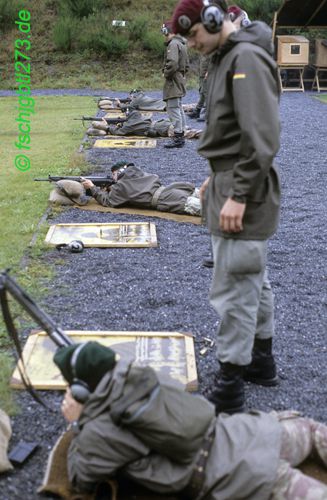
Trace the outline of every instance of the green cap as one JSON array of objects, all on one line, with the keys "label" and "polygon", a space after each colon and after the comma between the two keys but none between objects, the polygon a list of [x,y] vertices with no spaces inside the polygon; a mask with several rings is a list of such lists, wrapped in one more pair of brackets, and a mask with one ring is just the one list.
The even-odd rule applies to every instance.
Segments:
[{"label": "green cap", "polygon": [[128,161],[120,161],[116,162],[116,163],[112,165],[111,170],[112,172],[123,167],[129,163]]},{"label": "green cap", "polygon": [[89,341],[80,349],[75,361],[73,368],[71,362],[74,351],[82,344],[76,344],[64,347],[58,349],[53,358],[54,363],[57,365],[66,381],[71,385],[75,378],[84,381],[89,387],[92,392],[94,390],[104,375],[109,371],[113,369],[117,361],[118,357],[114,351],[110,348],[102,345],[95,341]]}]

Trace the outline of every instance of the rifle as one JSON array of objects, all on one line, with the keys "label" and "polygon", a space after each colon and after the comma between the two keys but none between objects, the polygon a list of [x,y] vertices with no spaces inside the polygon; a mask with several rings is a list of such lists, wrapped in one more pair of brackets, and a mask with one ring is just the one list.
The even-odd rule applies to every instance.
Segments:
[{"label": "rifle", "polygon": [[98,102],[102,100],[109,100],[113,101],[118,100],[122,103],[125,104],[129,103],[131,100],[131,98],[129,97],[124,98],[116,97],[100,96],[96,95],[93,97],[97,97],[98,98]]},{"label": "rifle", "polygon": [[13,278],[9,277],[8,270],[0,273],[0,298],[3,317],[8,334],[14,344],[19,360],[17,367],[24,385],[27,390],[36,401],[47,409],[52,410],[43,400],[34,389],[26,372],[21,345],[19,339],[18,333],[15,326],[9,307],[8,300],[9,293],[41,327],[49,336],[52,341],[56,344],[58,348],[66,347],[75,344],[54,321],[38,306],[16,282]]},{"label": "rifle", "polygon": [[75,344],[52,319],[51,317],[40,308],[16,282],[9,274],[8,275],[8,270],[0,273],[0,294],[2,311],[5,323],[9,334],[12,336],[12,329],[11,325],[12,321],[9,308],[6,294],[9,293],[42,328],[47,333],[51,339],[59,348]]},{"label": "rifle", "polygon": [[[68,336],[64,332],[49,315],[45,313],[17,283],[14,279],[10,277],[7,270],[0,273],[0,297],[2,312],[5,323],[9,336],[13,341],[20,361],[17,365],[21,378],[26,388],[36,401],[45,407],[51,410],[48,406],[36,392],[32,385],[26,372],[20,342],[18,337],[18,333],[15,327],[10,311],[8,303],[8,294],[10,294],[42,328],[48,335],[53,342],[60,348],[67,347],[76,343]],[[80,403],[84,403],[88,397],[89,392],[84,390],[80,391],[76,384],[72,384],[71,388],[74,399]]]},{"label": "rifle", "polygon": [[87,179],[92,181],[95,186],[103,187],[107,187],[112,185],[116,182],[109,176],[98,177],[96,176],[85,176],[87,177],[79,176],[53,176],[49,174],[47,178],[35,178],[34,181],[41,181],[56,182],[60,180],[71,180],[79,182],[82,182],[82,179]]},{"label": "rifle", "polygon": [[120,117],[114,118],[108,118],[83,116],[80,118],[75,118],[72,120],[79,120],[83,122],[83,126],[84,125],[84,121],[101,121],[105,120],[109,126],[109,124],[114,124],[123,123],[128,119],[126,118],[118,118]]}]

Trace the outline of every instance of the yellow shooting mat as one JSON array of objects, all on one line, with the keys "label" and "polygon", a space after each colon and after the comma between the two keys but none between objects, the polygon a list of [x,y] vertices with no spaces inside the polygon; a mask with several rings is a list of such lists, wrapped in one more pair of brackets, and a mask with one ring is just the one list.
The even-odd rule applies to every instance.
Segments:
[{"label": "yellow shooting mat", "polygon": [[[117,109],[119,110],[112,110],[108,111],[104,117],[105,118],[126,118],[126,114],[122,113],[121,110]],[[144,117],[149,118],[151,118],[153,114],[153,112],[149,111],[141,111],[141,113]]]},{"label": "yellow shooting mat", "polygon": [[149,217],[156,217],[183,223],[202,224],[202,218],[199,216],[195,216],[184,214],[178,214],[167,212],[163,212],[156,210],[146,209],[142,209],[131,207],[123,207],[119,208],[105,207],[98,204],[93,198],[87,203],[89,204],[83,206],[75,205],[72,207],[76,208],[89,211],[96,211],[105,213],[122,214],[139,215]]},{"label": "yellow shooting mat", "polygon": [[85,223],[57,224],[50,226],[44,242],[53,245],[67,244],[74,240],[78,240],[82,241],[85,247],[99,247],[103,248],[108,247],[157,247],[157,241],[155,224],[147,222],[140,222],[122,223],[119,222],[115,223]]},{"label": "yellow shooting mat", "polygon": [[[123,357],[128,357],[134,359],[136,364],[142,366],[150,366],[159,372],[168,375],[182,383],[188,391],[194,391],[198,390],[198,383],[194,347],[194,340],[192,335],[175,332],[105,331],[66,331],[65,333],[76,343],[91,341],[96,341],[104,345],[109,346]],[[36,389],[55,390],[66,389],[66,384],[52,359],[57,347],[45,332],[40,331],[31,334],[28,338],[23,350],[23,356],[26,372],[32,384]],[[16,389],[24,389],[17,365],[10,381],[10,386]]]},{"label": "yellow shooting mat", "polygon": [[[109,135],[105,135],[101,140],[105,140],[120,141],[123,139],[124,140],[135,140],[137,141],[142,140],[148,140],[148,137],[146,136],[129,135],[127,136]],[[169,137],[165,136],[167,137],[158,136],[155,140],[160,139],[166,139]],[[89,136],[92,137],[97,137],[95,136]]]},{"label": "yellow shooting mat", "polygon": [[93,146],[95,148],[122,148],[120,149],[129,148],[156,148],[157,141],[153,139],[140,139],[138,136],[138,139],[131,139],[128,137],[121,137],[118,139],[100,139],[96,140]]}]

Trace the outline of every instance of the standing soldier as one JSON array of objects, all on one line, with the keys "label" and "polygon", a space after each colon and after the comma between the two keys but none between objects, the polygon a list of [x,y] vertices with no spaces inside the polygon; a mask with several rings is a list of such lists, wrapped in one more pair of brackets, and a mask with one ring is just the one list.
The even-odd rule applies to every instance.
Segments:
[{"label": "standing soldier", "polygon": [[[198,121],[205,121],[202,119],[202,115],[205,114],[206,101],[207,89],[207,83],[208,69],[210,61],[210,57],[205,55],[200,55],[199,66],[199,97],[198,101],[194,110],[187,115],[193,119],[201,119]],[[201,112],[201,117],[199,116]]]},{"label": "standing soldier", "polygon": [[167,110],[168,116],[174,128],[174,135],[169,143],[165,144],[164,147],[169,148],[179,148],[184,146],[185,142],[184,136],[185,126],[185,118],[182,106],[182,98],[186,93],[186,83],[185,76],[189,67],[189,63],[187,51],[186,42],[182,36],[173,34],[171,27],[171,22],[167,21],[162,26],[161,31],[165,38],[166,51],[164,58],[163,74],[165,81],[163,89],[163,99],[167,104]]},{"label": "standing soldier", "polygon": [[211,397],[218,413],[222,411],[232,413],[244,410],[244,379],[261,385],[270,386],[277,384],[276,368],[272,352],[272,339],[274,331],[273,297],[266,270],[267,239],[276,231],[279,218],[280,192],[278,175],[273,163],[279,148],[280,125],[279,120],[279,94],[276,64],[272,57],[271,29],[265,24],[258,21],[238,30],[231,21],[226,0],[180,0],[175,10],[173,18],[173,31],[187,37],[189,46],[206,55],[211,54],[211,62],[208,79],[206,127],[201,136],[198,152],[209,160],[211,175],[203,185],[201,190],[205,197],[207,225],[212,236],[214,271],[211,293],[211,302],[221,319],[217,342],[217,351],[220,368]]}]

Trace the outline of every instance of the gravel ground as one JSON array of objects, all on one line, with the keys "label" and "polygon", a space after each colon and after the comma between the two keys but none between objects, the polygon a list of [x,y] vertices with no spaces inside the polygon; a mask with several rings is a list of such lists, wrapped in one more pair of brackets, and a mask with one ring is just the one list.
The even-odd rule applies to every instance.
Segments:
[{"label": "gravel ground", "polygon": [[[317,419],[327,421],[326,410],[327,367],[326,316],[326,193],[326,106],[307,93],[285,93],[281,98],[282,144],[277,159],[280,168],[283,196],[280,228],[277,235],[270,240],[268,264],[270,278],[275,295],[276,323],[275,353],[281,383],[275,388],[263,388],[248,384],[246,390],[247,406],[267,411],[293,408]],[[215,346],[208,349],[205,355],[200,355],[204,336],[214,340],[219,319],[209,304],[208,297],[212,271],[202,266],[202,261],[210,255],[210,239],[205,227],[159,219],[106,214],[67,209],[49,223],[131,221],[148,220],[155,222],[159,247],[146,249],[87,249],[81,254],[61,253],[64,263],[56,268],[56,276],[52,282],[49,295],[40,305],[67,329],[114,330],[156,330],[192,332],[195,337],[196,360],[201,394],[206,394],[211,387],[217,366]],[[38,498],[36,491],[41,482],[44,466],[48,453],[64,426],[59,410],[61,393],[42,393],[55,410],[52,414],[38,405],[22,391],[16,395],[22,412],[12,419],[13,433],[11,448],[21,439],[40,442],[39,450],[23,466],[0,478],[0,500],[32,499]],[[111,163],[120,159],[132,161],[151,172],[158,173],[165,183],[177,180],[189,180],[199,185],[208,173],[206,162],[196,154],[197,141],[191,139],[181,150],[167,150],[163,148],[164,140],[159,140],[156,149],[88,150],[87,155],[93,172],[108,172]],[[54,263],[58,257],[58,251],[50,250],[44,257],[45,263]],[[188,92],[186,102],[196,102],[197,92]],[[189,121],[193,127],[201,124]],[[150,95],[161,96],[157,91]]]}]

